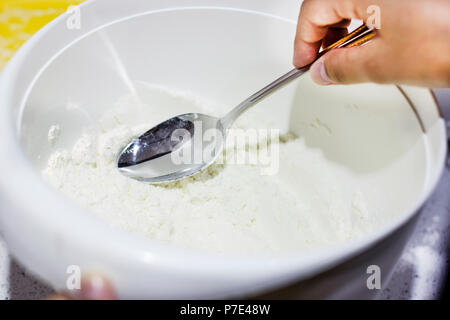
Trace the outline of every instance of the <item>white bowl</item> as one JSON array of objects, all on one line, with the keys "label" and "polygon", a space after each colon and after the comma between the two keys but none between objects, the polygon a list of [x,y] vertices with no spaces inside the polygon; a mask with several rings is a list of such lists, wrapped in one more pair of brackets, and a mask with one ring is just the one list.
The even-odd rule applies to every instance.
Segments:
[{"label": "white bowl", "polygon": [[[130,92],[135,82],[143,81],[181,90],[189,90],[203,97],[232,106],[291,68],[292,44],[299,5],[298,1],[247,1],[203,0],[187,1],[97,0],[81,4],[81,29],[69,29],[66,24],[71,14],[63,15],[45,27],[24,45],[4,70],[0,82],[0,144],[4,151],[0,161],[1,232],[14,256],[28,268],[58,289],[65,289],[68,265],[79,265],[83,271],[99,270],[111,279],[121,298],[216,298],[254,294],[317,275],[372,247],[382,239],[390,240],[389,236],[413,218],[436,184],[442,171],[446,152],[445,126],[429,90],[410,87],[383,86],[372,84],[324,87],[315,86],[307,75],[254,108],[270,113],[281,129],[289,129],[304,137],[309,146],[321,149],[328,159],[346,167],[356,175],[369,204],[392,216],[391,221],[363,239],[309,252],[280,257],[221,257],[165,245],[152,240],[112,229],[50,187],[42,178],[40,172],[51,150],[46,138],[49,127],[57,122],[65,129],[59,144],[69,147],[85,127],[92,125],[121,97]],[[326,135],[305,125],[316,121],[326,124],[333,134]],[[69,102],[81,106],[81,111],[64,108]]]}]

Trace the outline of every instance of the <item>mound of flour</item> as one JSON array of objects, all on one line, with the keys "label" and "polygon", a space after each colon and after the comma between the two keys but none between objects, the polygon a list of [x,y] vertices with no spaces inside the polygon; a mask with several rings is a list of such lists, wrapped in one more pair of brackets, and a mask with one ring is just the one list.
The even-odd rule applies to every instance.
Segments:
[{"label": "mound of flour", "polygon": [[[263,175],[259,164],[230,164],[227,157],[222,164],[215,164],[199,174],[184,180],[162,185],[150,185],[122,176],[116,168],[116,159],[119,152],[131,139],[165,118],[165,114],[154,112],[154,121],[137,125],[128,123],[116,115],[130,109],[133,99],[121,102],[107,125],[101,122],[97,130],[89,130],[80,136],[72,148],[54,150],[42,174],[53,186],[115,227],[175,245],[203,250],[220,254],[276,254],[308,249],[356,238],[371,230],[370,216],[361,193],[357,190],[346,188],[336,170],[319,151],[308,148],[302,139],[283,136],[279,145],[279,171],[273,175]],[[247,155],[260,149],[267,148],[268,144],[257,140],[257,145],[234,145],[227,155],[239,152]],[[173,95],[202,111],[206,108],[192,97],[163,92],[164,95]],[[153,106],[148,102],[155,112],[164,106]]]}]

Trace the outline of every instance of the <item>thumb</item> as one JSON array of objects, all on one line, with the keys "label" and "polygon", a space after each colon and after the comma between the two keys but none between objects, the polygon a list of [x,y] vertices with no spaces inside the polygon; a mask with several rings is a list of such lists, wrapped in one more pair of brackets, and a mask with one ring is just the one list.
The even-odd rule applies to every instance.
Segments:
[{"label": "thumb", "polygon": [[359,47],[343,48],[332,50],[314,62],[310,69],[312,79],[317,83],[321,85],[338,84],[347,84],[372,81],[377,82],[384,82],[387,75],[382,72],[387,69],[381,66],[382,60],[382,55],[378,52],[377,47],[373,45],[375,41],[372,42]]}]

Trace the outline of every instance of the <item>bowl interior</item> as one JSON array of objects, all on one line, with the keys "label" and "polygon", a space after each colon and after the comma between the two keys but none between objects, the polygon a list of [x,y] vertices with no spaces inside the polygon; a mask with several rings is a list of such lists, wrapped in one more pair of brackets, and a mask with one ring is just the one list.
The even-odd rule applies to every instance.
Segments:
[{"label": "bowl interior", "polygon": [[[292,68],[291,61],[295,23],[268,15],[228,9],[191,8],[144,14],[120,21],[94,31],[63,50],[49,62],[36,79],[25,102],[19,121],[21,141],[26,154],[39,171],[43,168],[50,154],[57,148],[70,148],[81,134],[87,130],[103,128],[116,119],[105,117],[124,97],[135,97],[148,104],[173,105],[155,118],[151,111],[138,107],[122,112],[120,120],[132,125],[142,123],[144,119],[152,119],[155,123],[171,116],[192,111],[192,103],[182,97],[170,97],[154,86],[190,93],[217,104],[215,116],[219,116],[248,96]],[[402,215],[424,191],[427,178],[427,151],[421,126],[410,104],[397,87],[369,84],[342,86],[318,87],[306,75],[270,97],[244,115],[240,121],[261,127],[279,128],[283,132],[292,132],[305,139],[308,146],[320,149],[329,160],[346,171],[345,179],[362,191],[369,207],[373,209],[374,221],[383,222]],[[49,129],[56,124],[61,127],[61,137],[53,146],[48,140]],[[268,120],[255,123],[251,120],[256,118]]]}]

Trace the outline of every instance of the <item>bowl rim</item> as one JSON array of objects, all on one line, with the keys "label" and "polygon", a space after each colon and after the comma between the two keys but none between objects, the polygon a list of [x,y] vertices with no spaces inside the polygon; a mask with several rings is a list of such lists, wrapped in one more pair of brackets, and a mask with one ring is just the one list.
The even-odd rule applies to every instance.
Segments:
[{"label": "bowl rim", "polygon": [[[8,104],[13,81],[7,80],[17,78],[23,63],[32,52],[35,43],[46,37],[51,29],[57,27],[59,22],[67,18],[67,12],[58,17],[36,33],[32,38],[25,43],[7,65],[0,76],[0,144],[9,149],[8,160],[0,159],[0,171],[3,177],[0,181],[0,190],[29,223],[33,223],[36,227],[61,232],[73,243],[121,260],[125,257],[131,262],[145,264],[157,264],[181,273],[215,275],[242,274],[256,276],[266,276],[270,273],[297,273],[296,278],[305,278],[338,264],[372,246],[408,222],[419,210],[436,186],[444,168],[447,144],[443,144],[438,157],[439,166],[428,185],[419,198],[393,222],[368,236],[354,241],[350,241],[305,253],[271,257],[239,257],[221,256],[166,244],[141,236],[109,228],[107,224],[92,217],[83,209],[75,205],[67,205],[66,200],[42,179],[40,174],[23,152],[13,121],[12,109]],[[234,10],[270,16],[266,13],[239,8],[210,6],[191,6],[192,9]],[[90,31],[85,35],[77,38],[66,47],[68,47],[88,34],[111,24],[141,15],[157,13],[152,10],[113,21]],[[440,133],[443,141],[446,141],[445,126],[441,116]],[[81,4],[80,7],[86,7],[97,0],[91,0]],[[8,170],[6,164],[13,162],[15,170]],[[17,194],[24,195],[27,201],[20,200]],[[182,10],[187,8],[178,7],[165,10]],[[63,219],[58,212],[66,212]],[[34,203],[34,207],[31,211],[29,202]],[[78,226],[76,233],[73,226]],[[32,81],[27,88],[33,85]],[[433,96],[430,90],[428,94]]]}]

